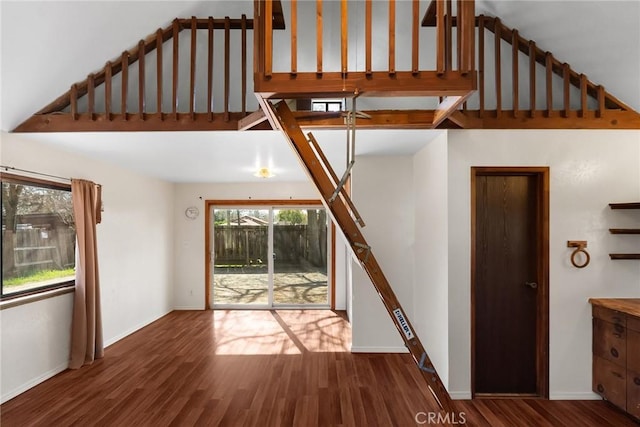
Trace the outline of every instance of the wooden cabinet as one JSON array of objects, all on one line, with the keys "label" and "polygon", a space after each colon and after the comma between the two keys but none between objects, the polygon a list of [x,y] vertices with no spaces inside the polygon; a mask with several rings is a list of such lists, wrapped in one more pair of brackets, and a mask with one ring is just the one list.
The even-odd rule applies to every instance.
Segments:
[{"label": "wooden cabinet", "polygon": [[640,419],[640,299],[590,299],[593,309],[593,378],[592,383],[593,391],[636,418]]}]

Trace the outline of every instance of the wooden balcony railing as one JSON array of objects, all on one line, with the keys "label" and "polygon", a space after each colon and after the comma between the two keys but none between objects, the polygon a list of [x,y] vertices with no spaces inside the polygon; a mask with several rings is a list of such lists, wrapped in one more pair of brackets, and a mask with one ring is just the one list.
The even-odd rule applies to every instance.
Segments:
[{"label": "wooden balcony railing", "polygon": [[[285,34],[289,39],[274,38],[271,15],[276,2],[270,0],[256,1],[254,15],[256,22],[254,71],[255,75],[254,90],[265,98],[350,97],[355,95],[374,96],[467,96],[476,88],[475,55],[475,16],[473,0],[434,0],[428,8],[434,16],[436,33],[421,28],[421,2],[417,0],[397,2],[393,0],[356,2],[347,0],[304,2],[293,0],[284,4],[284,16],[290,24]],[[301,53],[298,41],[302,35],[299,31],[304,31],[306,36],[315,34],[315,43],[306,43],[304,53],[305,60],[301,61]],[[339,67],[327,67],[326,52],[339,52]],[[452,24],[454,12],[458,15],[457,43],[453,45]],[[384,38],[389,42],[387,51],[374,46],[374,29],[377,40]],[[411,29],[409,43],[404,43],[407,32],[408,25]],[[315,59],[309,54],[309,46],[315,47]],[[326,28],[336,30],[327,35]],[[428,53],[433,51],[433,58],[427,58]]]},{"label": "wooden balcony railing", "polygon": [[[95,131],[190,130],[236,130],[240,119],[247,115],[247,100],[252,103],[251,112],[257,108],[257,103],[250,87],[247,72],[250,49],[248,33],[253,30],[254,21],[242,14],[241,18],[199,18],[175,19],[167,28],[161,28],[115,58],[107,62],[103,68],[88,75],[86,79],[72,85],[69,90],[16,128],[16,132]],[[284,28],[284,22],[277,20],[275,28]],[[231,70],[231,62],[238,65],[238,70]],[[233,101],[235,112],[230,108]],[[224,40],[215,46],[218,39]]]}]

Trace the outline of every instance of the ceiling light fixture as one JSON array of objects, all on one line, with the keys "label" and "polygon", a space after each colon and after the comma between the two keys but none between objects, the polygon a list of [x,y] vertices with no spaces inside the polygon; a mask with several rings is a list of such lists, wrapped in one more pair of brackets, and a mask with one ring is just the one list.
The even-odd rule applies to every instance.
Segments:
[{"label": "ceiling light fixture", "polygon": [[254,174],[254,176],[261,178],[270,178],[275,176],[276,175],[272,173],[269,168],[265,167],[258,169]]}]

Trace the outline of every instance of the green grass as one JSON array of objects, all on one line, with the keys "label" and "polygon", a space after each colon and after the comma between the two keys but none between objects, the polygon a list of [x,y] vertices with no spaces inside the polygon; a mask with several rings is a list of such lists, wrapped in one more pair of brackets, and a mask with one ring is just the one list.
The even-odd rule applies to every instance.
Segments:
[{"label": "green grass", "polygon": [[22,276],[13,278],[3,279],[3,287],[17,286],[29,283],[35,283],[64,277],[73,276],[75,275],[75,271],[72,267],[68,269],[60,270],[51,270],[39,271],[26,276]]}]

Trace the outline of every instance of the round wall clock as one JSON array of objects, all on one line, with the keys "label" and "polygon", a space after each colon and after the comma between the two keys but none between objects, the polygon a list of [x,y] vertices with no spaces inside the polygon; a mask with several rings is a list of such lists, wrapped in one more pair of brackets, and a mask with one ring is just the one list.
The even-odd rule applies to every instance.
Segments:
[{"label": "round wall clock", "polygon": [[194,206],[189,206],[185,211],[185,216],[190,219],[192,219],[192,220],[197,218],[199,214],[199,210],[198,208]]}]

